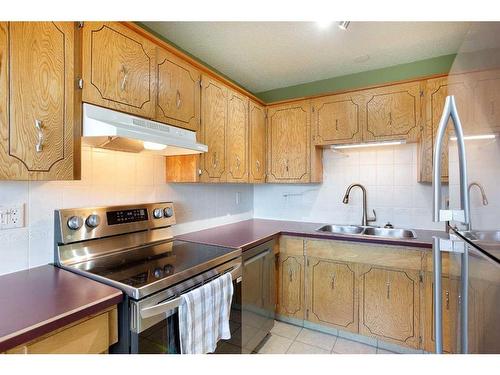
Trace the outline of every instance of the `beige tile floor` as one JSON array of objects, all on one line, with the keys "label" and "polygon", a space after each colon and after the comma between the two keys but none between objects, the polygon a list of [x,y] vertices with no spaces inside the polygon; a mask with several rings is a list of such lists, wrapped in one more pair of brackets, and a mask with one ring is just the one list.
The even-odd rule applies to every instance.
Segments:
[{"label": "beige tile floor", "polygon": [[299,327],[279,321],[275,321],[275,325],[266,341],[261,346],[258,350],[258,354],[358,354],[394,354],[392,352],[354,341],[348,340],[337,336]]}]

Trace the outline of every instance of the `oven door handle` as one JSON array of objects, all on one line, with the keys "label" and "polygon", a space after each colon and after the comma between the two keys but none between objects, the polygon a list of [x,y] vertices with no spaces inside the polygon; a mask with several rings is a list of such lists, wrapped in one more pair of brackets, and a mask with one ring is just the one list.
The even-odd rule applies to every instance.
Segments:
[{"label": "oven door handle", "polygon": [[[162,314],[164,314],[171,310],[176,309],[180,305],[182,301],[182,297],[176,297],[178,298],[171,299],[153,306],[140,309],[140,314],[142,318],[148,318]],[[239,264],[227,272],[232,272],[233,280],[235,275],[234,271],[235,271],[241,268],[241,264]],[[236,274],[237,282],[241,282],[241,277]]]},{"label": "oven door handle", "polygon": [[140,310],[140,314],[142,318],[149,318],[158,315],[163,314],[178,307],[182,301],[182,297],[178,297],[167,301],[153,306],[144,308]]}]

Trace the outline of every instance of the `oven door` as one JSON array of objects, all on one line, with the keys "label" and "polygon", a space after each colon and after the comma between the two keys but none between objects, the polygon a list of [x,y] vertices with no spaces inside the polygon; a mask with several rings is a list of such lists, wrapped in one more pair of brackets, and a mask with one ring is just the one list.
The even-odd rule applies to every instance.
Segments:
[{"label": "oven door", "polygon": [[[237,259],[197,276],[192,279],[142,300],[130,302],[130,352],[134,354],[176,354],[180,353],[177,304],[175,302],[180,294],[200,285],[204,282],[228,272],[232,272],[234,291],[230,318],[231,327],[235,326],[234,322],[241,320],[240,304],[241,292],[239,285],[241,281],[241,259]],[[220,347],[226,346],[222,341],[216,350],[219,352]],[[222,352],[234,352],[231,346],[228,351],[223,350]]]}]

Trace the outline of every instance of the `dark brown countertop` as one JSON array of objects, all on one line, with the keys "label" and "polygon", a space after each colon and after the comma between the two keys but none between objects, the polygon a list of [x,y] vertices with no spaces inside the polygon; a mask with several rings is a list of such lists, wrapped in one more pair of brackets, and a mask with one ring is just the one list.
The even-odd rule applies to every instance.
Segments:
[{"label": "dark brown countertop", "polygon": [[122,292],[117,289],[50,265],[39,267],[0,276],[0,353],[22,344],[119,303],[123,300]]},{"label": "dark brown countertop", "polygon": [[225,225],[199,231],[184,234],[176,237],[176,239],[227,247],[238,248],[244,250],[269,240],[278,235],[288,235],[324,239],[339,240],[415,247],[424,248],[432,248],[432,240],[433,236],[437,236],[448,239],[448,235],[445,231],[415,230],[417,238],[413,239],[393,239],[369,236],[343,235],[322,233],[316,232],[316,229],[323,225],[322,223],[317,223],[286,221],[262,219],[251,219],[231,224]]}]

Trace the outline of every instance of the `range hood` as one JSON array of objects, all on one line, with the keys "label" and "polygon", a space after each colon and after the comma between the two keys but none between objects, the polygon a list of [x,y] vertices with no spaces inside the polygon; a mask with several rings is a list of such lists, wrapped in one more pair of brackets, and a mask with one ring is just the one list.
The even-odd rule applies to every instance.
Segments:
[{"label": "range hood", "polygon": [[144,151],[152,152],[163,155],[181,155],[202,153],[208,150],[208,146],[196,142],[196,132],[153,121],[116,111],[85,103],[83,103],[83,123],[82,140],[83,144],[99,148],[138,153]]}]

